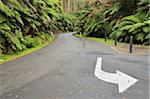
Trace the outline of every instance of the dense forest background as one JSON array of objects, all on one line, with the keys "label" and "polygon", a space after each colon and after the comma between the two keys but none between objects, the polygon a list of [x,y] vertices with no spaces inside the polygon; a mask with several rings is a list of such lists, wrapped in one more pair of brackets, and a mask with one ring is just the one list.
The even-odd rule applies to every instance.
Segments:
[{"label": "dense forest background", "polygon": [[50,39],[52,38],[53,34],[60,31],[64,32],[69,31],[73,31],[73,23],[71,18],[72,18],[70,14],[66,13],[65,13],[60,4],[60,0],[0,0],[0,53],[9,54],[19,51],[22,51],[42,44],[46,42]]},{"label": "dense forest background", "polygon": [[149,0],[111,0],[102,4],[101,0],[93,1],[89,0],[87,1],[86,2],[84,8],[76,13],[79,20],[76,27],[76,31],[79,33],[84,36],[89,36],[103,38],[107,36],[108,38],[113,39],[117,39],[118,41],[125,42],[129,42],[129,37],[132,35],[134,39],[134,43],[139,44],[149,44],[150,36],[149,34],[150,30],[149,26],[150,24],[150,11],[149,9],[150,5]]},{"label": "dense forest background", "polygon": [[150,5],[149,0],[0,0],[0,53],[5,54],[9,54],[28,49],[45,43],[52,39],[55,33],[64,32],[75,31],[81,35],[87,37],[93,37],[102,38],[107,37],[111,39],[116,39],[122,42],[129,42],[129,37],[132,35],[134,38],[134,43],[138,44],[142,44],[149,45],[150,36],[149,32],[150,32],[149,24],[150,26],[150,11],[149,9]]}]

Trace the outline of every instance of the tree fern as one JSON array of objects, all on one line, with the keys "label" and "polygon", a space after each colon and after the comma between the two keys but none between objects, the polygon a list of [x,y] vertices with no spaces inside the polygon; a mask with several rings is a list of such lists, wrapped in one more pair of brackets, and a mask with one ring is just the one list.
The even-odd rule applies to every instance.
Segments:
[{"label": "tree fern", "polygon": [[45,42],[46,39],[47,41],[49,37],[54,30],[56,31],[61,29],[63,31],[68,31],[72,29],[73,27],[72,19],[65,16],[66,13],[64,12],[59,4],[61,2],[58,0],[7,0],[4,2],[0,0],[0,49],[2,52],[3,53],[11,53],[17,51],[21,51],[27,48],[29,48],[33,47],[37,45],[36,40],[39,42]]},{"label": "tree fern", "polygon": [[[149,20],[145,19],[146,20],[142,21],[143,19],[140,20],[140,17],[136,16],[137,15],[134,15],[130,16],[123,18],[121,23],[117,25],[114,29],[114,31],[111,35],[111,37],[119,37],[119,39],[120,39],[127,37],[129,35],[134,35],[135,37],[135,39],[136,41],[140,41],[142,43],[144,40],[145,42],[145,36],[148,35],[149,31],[150,33],[149,28]],[[121,35],[119,34],[122,33]],[[126,39],[122,39],[124,40]],[[128,42],[128,39],[127,40]]]}]

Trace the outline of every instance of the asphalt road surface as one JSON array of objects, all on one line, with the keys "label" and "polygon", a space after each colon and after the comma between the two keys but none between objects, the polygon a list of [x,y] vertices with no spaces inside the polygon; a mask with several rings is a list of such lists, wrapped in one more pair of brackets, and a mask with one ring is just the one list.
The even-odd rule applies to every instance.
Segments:
[{"label": "asphalt road surface", "polygon": [[[50,45],[44,48],[39,51],[32,54],[24,57],[18,60],[9,63],[3,64],[6,66],[20,65],[24,67],[29,66],[33,66],[35,68],[42,67],[41,71],[38,71],[36,79],[29,82],[20,87],[2,95],[0,99],[149,99],[149,81],[150,77],[149,72],[148,55],[138,56],[129,55],[125,54],[120,54],[116,52],[109,47],[103,44],[81,38],[77,38],[72,35],[72,32],[67,34],[63,34],[59,35],[55,41]],[[129,88],[123,93],[118,93],[118,85],[110,83],[105,82],[95,77],[94,72],[96,64],[97,57],[103,57],[102,69],[107,72],[114,73],[118,70],[127,74],[139,80],[136,84]],[[25,76],[21,78],[26,80],[30,79],[30,76]],[[43,73],[42,77],[39,73]]]}]

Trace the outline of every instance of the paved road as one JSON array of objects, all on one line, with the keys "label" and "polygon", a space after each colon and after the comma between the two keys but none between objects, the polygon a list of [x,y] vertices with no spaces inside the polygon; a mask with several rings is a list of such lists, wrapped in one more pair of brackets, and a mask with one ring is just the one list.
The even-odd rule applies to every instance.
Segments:
[{"label": "paved road", "polygon": [[[16,61],[4,64],[7,69],[7,66],[19,65],[24,67],[28,66],[32,66],[36,69],[42,67],[42,69],[38,72],[36,76],[41,74],[44,75],[40,77],[36,77],[36,79],[26,84],[25,85],[10,92],[2,95],[1,99],[149,99],[149,74],[148,55],[140,56],[133,56],[129,55],[119,54],[113,50],[111,48],[97,42],[75,37],[71,34],[62,34],[58,36],[54,43],[47,47],[35,53],[19,59],[19,63]],[[131,87],[126,91],[122,94],[118,94],[118,86],[114,84],[104,82],[104,81],[100,80],[95,77],[94,72],[97,57],[102,57],[103,59],[102,67],[104,71],[114,73],[116,72],[116,69],[119,70],[136,78],[140,80],[135,85]],[[30,76],[25,76],[21,79],[30,79]]]}]

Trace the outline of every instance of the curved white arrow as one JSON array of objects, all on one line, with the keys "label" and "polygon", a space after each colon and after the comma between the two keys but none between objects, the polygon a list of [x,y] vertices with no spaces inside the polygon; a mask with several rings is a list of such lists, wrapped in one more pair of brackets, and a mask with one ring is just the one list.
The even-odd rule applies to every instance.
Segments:
[{"label": "curved white arrow", "polygon": [[102,58],[100,57],[98,57],[97,60],[95,71],[95,76],[100,79],[106,82],[117,84],[118,84],[119,92],[120,93],[122,93],[137,82],[138,80],[128,75],[117,70],[116,69],[116,73],[109,73],[102,70],[102,65],[101,67],[102,62]]}]

